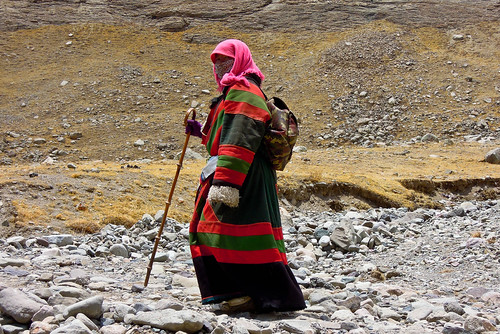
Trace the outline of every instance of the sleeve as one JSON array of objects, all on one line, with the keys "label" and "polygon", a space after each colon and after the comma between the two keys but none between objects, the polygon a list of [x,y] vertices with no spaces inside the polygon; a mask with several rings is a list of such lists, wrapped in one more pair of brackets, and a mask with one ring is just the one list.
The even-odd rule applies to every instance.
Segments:
[{"label": "sleeve", "polygon": [[262,91],[255,85],[251,84],[248,88],[242,85],[238,85],[228,91],[224,104],[224,117],[222,125],[220,143],[218,151],[219,157],[212,185],[221,186],[227,186],[233,188],[240,189],[244,182],[255,155],[260,145],[266,129],[266,125],[270,119],[270,114],[268,109]]}]

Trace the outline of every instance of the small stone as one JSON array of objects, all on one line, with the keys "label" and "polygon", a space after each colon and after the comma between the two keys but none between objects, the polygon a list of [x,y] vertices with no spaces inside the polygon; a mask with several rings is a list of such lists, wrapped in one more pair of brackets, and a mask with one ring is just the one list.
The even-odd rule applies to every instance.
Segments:
[{"label": "small stone", "polygon": [[102,305],[104,300],[103,296],[95,296],[84,300],[71,305],[66,308],[63,313],[64,317],[68,317],[80,313],[82,313],[92,319],[98,319],[102,314]]},{"label": "small stone", "polygon": [[425,143],[426,142],[439,142],[439,141],[438,137],[432,134],[428,133],[429,134],[425,134],[422,138],[421,141]]},{"label": "small stone", "polygon": [[485,157],[485,161],[492,164],[500,164],[500,148],[496,148],[488,152]]},{"label": "small stone", "polygon": [[391,96],[388,100],[388,103],[392,105],[398,104],[397,103],[397,102],[396,98],[392,97]]},{"label": "small stone", "polygon": [[457,314],[462,315],[466,312],[465,311],[460,305],[458,302],[445,302],[443,306],[445,311],[448,312],[452,312]]},{"label": "small stone", "polygon": [[100,333],[103,334],[123,334],[127,333],[127,328],[119,324],[113,324],[111,325],[104,326],[100,329]]},{"label": "small stone", "polygon": [[126,247],[122,244],[115,244],[110,247],[110,253],[115,254],[113,255],[120,256],[126,258],[130,257],[129,256],[129,253]]},{"label": "small stone", "polygon": [[463,328],[464,327],[459,324],[453,323],[449,322],[451,323],[445,323],[444,327],[441,333],[444,334],[468,334],[471,332],[469,332]]},{"label": "small stone", "polygon": [[495,332],[497,331],[496,326],[491,323],[487,319],[475,316],[470,316],[468,317],[467,317],[464,324],[464,328],[469,331],[473,333],[491,332]]},{"label": "small stone", "polygon": [[83,134],[80,132],[73,132],[71,133],[70,133],[69,137],[71,140],[75,140],[79,139],[83,137]]},{"label": "small stone", "polygon": [[69,234],[62,234],[58,235],[54,235],[44,236],[43,238],[50,244],[54,244],[60,247],[65,246],[72,245],[73,243],[73,236]]},{"label": "small stone", "polygon": [[324,236],[322,236],[319,241],[319,245],[322,247],[328,247],[330,244],[330,237],[326,235]]},{"label": "small stone", "polygon": [[140,292],[144,291],[145,287],[142,285],[137,284],[133,284],[131,288],[131,291],[134,292]]},{"label": "small stone", "polygon": [[125,322],[141,325],[146,325],[174,332],[180,331],[184,331],[188,333],[194,333],[202,329],[204,324],[204,320],[202,316],[194,311],[188,310],[174,311],[176,310],[165,310],[146,312],[140,312],[135,315],[126,315]]},{"label": "small stone", "polygon": [[143,147],[145,144],[144,140],[139,139],[135,141],[134,144],[135,147]]}]

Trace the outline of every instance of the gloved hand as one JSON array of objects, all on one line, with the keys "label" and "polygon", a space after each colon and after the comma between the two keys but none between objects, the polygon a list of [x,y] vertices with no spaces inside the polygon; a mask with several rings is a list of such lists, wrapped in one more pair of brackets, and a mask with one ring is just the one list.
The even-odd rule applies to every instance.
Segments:
[{"label": "gloved hand", "polygon": [[195,120],[189,119],[191,120],[187,120],[187,124],[185,129],[185,133],[187,134],[189,133],[193,136],[199,137],[200,138],[202,137],[201,128],[202,127],[201,123]]},{"label": "gloved hand", "polygon": [[234,208],[238,207],[239,203],[239,190],[235,188],[227,186],[211,186],[208,195],[208,200],[211,202],[216,202],[223,203],[228,206]]}]

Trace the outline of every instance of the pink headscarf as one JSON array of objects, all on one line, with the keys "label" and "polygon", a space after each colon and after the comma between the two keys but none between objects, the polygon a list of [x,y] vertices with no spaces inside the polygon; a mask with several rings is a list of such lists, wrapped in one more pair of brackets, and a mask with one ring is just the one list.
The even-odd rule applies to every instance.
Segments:
[{"label": "pink headscarf", "polygon": [[245,76],[247,74],[255,74],[263,81],[265,77],[254,62],[249,47],[243,42],[236,39],[228,39],[218,44],[211,54],[211,59],[214,64],[215,60],[215,54],[219,54],[234,58],[234,64],[230,72],[227,73],[220,79],[215,72],[215,67],[214,70],[214,75],[218,86],[218,90],[222,91],[225,86],[230,86],[236,83],[240,82],[249,88],[249,83]]}]

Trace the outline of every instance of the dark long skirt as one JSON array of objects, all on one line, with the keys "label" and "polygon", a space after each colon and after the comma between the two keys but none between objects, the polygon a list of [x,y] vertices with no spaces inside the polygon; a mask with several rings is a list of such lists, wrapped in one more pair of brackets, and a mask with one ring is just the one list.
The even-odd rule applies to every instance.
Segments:
[{"label": "dark long skirt", "polygon": [[240,193],[240,205],[235,209],[220,203],[212,205],[206,199],[212,181],[210,177],[201,183],[197,196],[195,210],[190,226],[190,246],[203,304],[216,303],[242,296],[251,296],[258,311],[291,311],[305,308],[304,298],[293,274],[288,266],[282,232],[276,184],[276,175],[269,163],[261,154],[256,154]]}]

